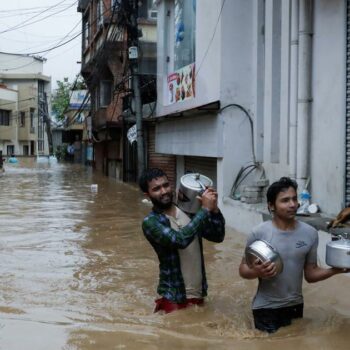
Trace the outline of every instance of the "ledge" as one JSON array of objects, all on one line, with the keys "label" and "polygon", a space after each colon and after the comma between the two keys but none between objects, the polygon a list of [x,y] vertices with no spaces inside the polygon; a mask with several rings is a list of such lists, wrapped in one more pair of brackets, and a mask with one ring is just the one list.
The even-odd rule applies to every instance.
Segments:
[{"label": "ledge", "polygon": [[[297,219],[310,225],[314,227],[316,230],[325,232],[331,234],[343,235],[350,231],[350,227],[346,228],[328,229],[327,226],[329,222],[333,219],[325,214],[321,213],[315,213],[317,214],[301,215],[297,215]],[[266,203],[250,204],[244,203],[233,199],[229,197],[223,197],[222,201],[224,205],[228,205],[232,207],[241,209],[261,215],[263,221],[271,220],[271,216],[267,209]]]}]

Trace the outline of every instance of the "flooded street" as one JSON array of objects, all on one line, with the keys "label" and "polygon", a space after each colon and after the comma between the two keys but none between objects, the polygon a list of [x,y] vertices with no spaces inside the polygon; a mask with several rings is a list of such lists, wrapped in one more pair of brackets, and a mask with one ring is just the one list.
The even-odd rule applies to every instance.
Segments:
[{"label": "flooded street", "polygon": [[[305,317],[273,335],[268,336],[253,329],[250,305],[257,282],[240,279],[237,272],[245,241],[245,236],[229,229],[224,243],[215,245],[205,241],[205,249],[209,294],[205,307],[188,309],[165,315],[153,314],[158,269],[156,256],[141,232],[141,220],[150,208],[141,202],[143,198],[136,186],[121,183],[92,173],[90,169],[78,165],[41,163],[32,165],[22,163],[17,166],[6,166],[6,173],[0,180],[0,349],[8,350],[105,349],[264,349],[349,349],[350,337],[350,278],[340,276],[312,285],[304,283]],[[91,192],[91,184],[98,184],[98,192]]]}]

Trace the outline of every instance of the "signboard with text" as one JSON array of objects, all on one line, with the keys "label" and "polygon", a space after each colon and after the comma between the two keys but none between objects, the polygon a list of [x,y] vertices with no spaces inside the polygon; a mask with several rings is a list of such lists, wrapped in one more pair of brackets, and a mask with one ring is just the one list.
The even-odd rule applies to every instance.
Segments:
[{"label": "signboard with text", "polygon": [[168,75],[167,81],[168,93],[168,104],[172,104],[187,100],[193,98],[195,95],[195,64],[193,63],[186,66]]}]

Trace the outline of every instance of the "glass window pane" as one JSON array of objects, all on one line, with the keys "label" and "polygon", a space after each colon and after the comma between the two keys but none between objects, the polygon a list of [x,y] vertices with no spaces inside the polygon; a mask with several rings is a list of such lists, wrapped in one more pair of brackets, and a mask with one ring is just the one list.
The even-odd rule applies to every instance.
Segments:
[{"label": "glass window pane", "polygon": [[180,68],[188,65],[195,62],[195,34],[196,30],[195,26],[196,18],[196,0],[175,0],[175,37],[174,44],[175,42],[174,51],[174,70],[178,70]]}]

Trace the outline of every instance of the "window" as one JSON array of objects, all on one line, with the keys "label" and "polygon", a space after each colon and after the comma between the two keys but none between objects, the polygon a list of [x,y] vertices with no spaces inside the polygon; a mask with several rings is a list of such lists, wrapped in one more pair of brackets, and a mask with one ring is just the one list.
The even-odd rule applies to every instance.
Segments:
[{"label": "window", "polygon": [[35,132],[34,124],[35,110],[34,108],[30,108],[30,132],[33,133]]},{"label": "window", "polygon": [[28,145],[24,145],[23,148],[23,155],[27,156],[28,154],[29,156],[29,146]]},{"label": "window", "polygon": [[195,62],[195,41],[196,25],[195,27],[196,19],[196,0],[175,0],[174,13],[175,22],[175,26],[174,51],[174,70],[177,70],[190,64]]},{"label": "window", "polygon": [[15,151],[14,145],[7,145],[7,155],[10,156],[14,155]]},{"label": "window", "polygon": [[89,46],[90,38],[90,29],[89,16],[89,12],[83,20],[83,49],[85,49]]},{"label": "window", "polygon": [[22,111],[20,113],[19,123],[20,127],[24,127],[25,125],[25,113],[26,112]]},{"label": "window", "polygon": [[0,108],[0,125],[7,126],[11,125],[10,124],[10,119],[11,111],[7,110],[1,110]]},{"label": "window", "polygon": [[98,27],[102,26],[103,25],[104,15],[104,7],[103,0],[99,0],[97,3],[97,23]]},{"label": "window", "polygon": [[104,80],[100,82],[100,101],[99,105],[102,107],[106,107],[107,106],[111,103],[112,95],[112,81]]},{"label": "window", "polygon": [[157,7],[154,1],[155,0],[144,0],[139,8],[139,17],[151,20],[156,20],[157,18]]}]

